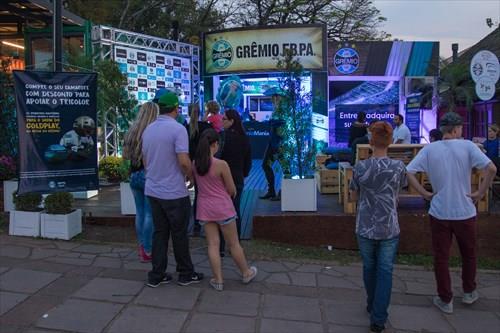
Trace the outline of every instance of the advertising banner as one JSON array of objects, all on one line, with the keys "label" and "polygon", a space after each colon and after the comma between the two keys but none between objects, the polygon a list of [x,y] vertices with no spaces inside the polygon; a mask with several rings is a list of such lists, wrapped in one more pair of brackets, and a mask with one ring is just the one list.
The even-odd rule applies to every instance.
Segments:
[{"label": "advertising banner", "polygon": [[19,193],[34,192],[40,192],[45,193],[63,191],[71,192],[76,191],[94,190],[98,188],[97,145],[96,129],[97,115],[96,93],[97,89],[97,73],[77,73],[22,71],[14,71],[15,88],[19,142],[20,168]]},{"label": "advertising banner", "polygon": [[439,60],[439,42],[417,42],[395,41],[381,41],[359,42],[354,41],[342,42],[330,41],[328,44],[328,76],[391,76],[395,77],[410,76],[438,76]]},{"label": "advertising banner", "polygon": [[290,50],[294,55],[307,70],[326,70],[325,26],[320,25],[304,25],[300,26],[279,26],[271,28],[243,29],[221,31],[204,34],[204,63],[205,75],[248,72],[263,72],[276,71],[277,58],[282,57],[286,49]]},{"label": "advertising banner", "polygon": [[407,97],[406,106],[405,124],[409,128],[411,135],[411,143],[420,143],[420,128],[421,116],[420,112],[421,96],[419,93],[418,95],[412,96]]},{"label": "advertising banner", "polygon": [[397,105],[382,105],[360,104],[356,105],[336,105],[335,110],[336,111],[330,112],[330,129],[334,128],[336,130],[330,132],[330,142],[343,143],[347,143],[349,139],[350,128],[352,124],[357,118],[358,113],[362,111],[366,113],[366,118],[368,123],[375,121],[386,121],[392,124],[397,109]]}]

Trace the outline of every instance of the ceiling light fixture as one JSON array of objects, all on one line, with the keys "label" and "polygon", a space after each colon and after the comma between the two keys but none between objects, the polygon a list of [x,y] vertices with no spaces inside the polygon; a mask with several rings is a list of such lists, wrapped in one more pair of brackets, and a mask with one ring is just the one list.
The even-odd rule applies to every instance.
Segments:
[{"label": "ceiling light fixture", "polygon": [[24,46],[9,42],[5,41],[2,41],[2,44],[17,48],[22,49],[24,50],[25,48]]}]

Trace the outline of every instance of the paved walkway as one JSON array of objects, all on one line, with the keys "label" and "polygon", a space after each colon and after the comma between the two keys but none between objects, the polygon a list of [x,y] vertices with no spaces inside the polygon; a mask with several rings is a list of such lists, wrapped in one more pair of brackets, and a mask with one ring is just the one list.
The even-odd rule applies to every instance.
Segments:
[{"label": "paved walkway", "polygon": [[[43,240],[0,235],[0,332],[64,332],[68,331],[89,332],[273,332],[368,332],[368,317],[365,311],[360,265],[349,266],[308,264],[285,261],[265,261],[253,262],[260,269],[257,281],[246,286],[239,283],[240,278],[230,258],[224,258],[225,291],[221,293],[211,289],[206,281],[196,286],[180,287],[175,284],[164,285],[154,289],[143,286],[149,264],[139,263],[134,249],[126,246]],[[478,282],[481,299],[471,307],[460,304],[460,281],[458,273],[453,273],[453,283],[456,289],[455,310],[454,315],[444,315],[430,305],[434,290],[433,273],[424,270],[398,267],[395,272],[393,294],[388,332],[500,332],[500,273],[479,272]],[[192,256],[197,270],[211,275],[204,248],[192,250]],[[175,267],[171,258],[168,271],[173,272]]]}]

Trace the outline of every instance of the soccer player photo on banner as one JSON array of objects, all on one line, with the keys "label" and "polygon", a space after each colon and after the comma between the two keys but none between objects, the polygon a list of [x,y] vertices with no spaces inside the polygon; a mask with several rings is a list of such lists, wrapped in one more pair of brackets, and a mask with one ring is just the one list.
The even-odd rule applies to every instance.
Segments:
[{"label": "soccer player photo on banner", "polygon": [[96,94],[97,86],[97,73],[76,73],[21,71],[14,71],[15,88],[19,142],[20,168],[19,193],[34,192],[46,193],[60,191],[82,191],[98,189],[97,142],[96,132],[97,116]]}]

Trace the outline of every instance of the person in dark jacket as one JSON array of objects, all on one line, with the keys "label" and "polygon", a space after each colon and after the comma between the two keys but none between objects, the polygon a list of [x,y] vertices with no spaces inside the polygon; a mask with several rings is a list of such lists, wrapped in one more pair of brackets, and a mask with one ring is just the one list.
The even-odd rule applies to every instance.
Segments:
[{"label": "person in dark jacket", "polygon": [[223,122],[224,132],[221,153],[221,159],[226,161],[229,165],[232,177],[236,187],[237,193],[233,199],[233,203],[237,213],[238,218],[237,223],[238,237],[241,237],[241,227],[240,204],[241,196],[244,186],[244,178],[248,176],[250,172],[252,160],[251,159],[251,153],[250,142],[243,127],[240,115],[235,109],[230,109],[225,111],[223,118],[222,117]]},{"label": "person in dark jacket", "polygon": [[366,116],[365,112],[362,111],[357,114],[357,120],[351,125],[349,135],[348,147],[352,147],[352,143],[358,138],[362,138],[362,137],[366,136],[367,132]]}]

